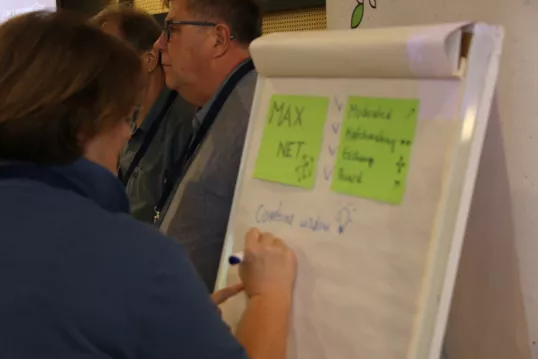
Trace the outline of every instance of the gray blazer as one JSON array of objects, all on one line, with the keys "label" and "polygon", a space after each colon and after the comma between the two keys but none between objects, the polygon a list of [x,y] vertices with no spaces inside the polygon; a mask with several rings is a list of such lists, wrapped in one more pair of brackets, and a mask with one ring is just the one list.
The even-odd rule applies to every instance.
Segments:
[{"label": "gray blazer", "polygon": [[165,234],[177,240],[189,254],[198,272],[209,290],[213,289],[218,269],[236,182],[257,79],[257,74],[253,70],[241,80],[225,102],[187,172],[178,185],[168,205],[161,214],[163,219],[160,228]]}]

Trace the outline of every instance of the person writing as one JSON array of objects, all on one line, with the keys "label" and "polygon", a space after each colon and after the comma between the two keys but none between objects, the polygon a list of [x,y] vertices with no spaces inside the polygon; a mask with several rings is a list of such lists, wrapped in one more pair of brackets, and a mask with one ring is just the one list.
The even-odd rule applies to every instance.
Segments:
[{"label": "person writing", "polygon": [[[0,148],[0,278],[3,288],[0,298],[0,352],[4,358],[109,358],[284,359],[297,260],[282,240],[253,228],[246,235],[243,262],[240,267],[241,284],[225,289],[210,296],[184,251],[179,245],[153,228],[131,217],[124,187],[116,176],[117,157],[130,136],[130,119],[138,101],[142,72],[140,59],[134,50],[69,12],[31,12],[0,24]],[[220,317],[216,305],[242,290],[249,297],[248,304],[234,337]]]}]

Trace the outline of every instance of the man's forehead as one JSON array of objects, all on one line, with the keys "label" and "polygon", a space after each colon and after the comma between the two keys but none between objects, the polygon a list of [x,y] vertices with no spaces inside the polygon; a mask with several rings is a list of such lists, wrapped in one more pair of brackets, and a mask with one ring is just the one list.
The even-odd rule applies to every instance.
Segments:
[{"label": "man's forehead", "polygon": [[168,9],[168,13],[166,17],[166,20],[179,20],[178,17],[183,16],[187,13],[187,9],[186,4],[184,0],[172,0],[169,2]]}]

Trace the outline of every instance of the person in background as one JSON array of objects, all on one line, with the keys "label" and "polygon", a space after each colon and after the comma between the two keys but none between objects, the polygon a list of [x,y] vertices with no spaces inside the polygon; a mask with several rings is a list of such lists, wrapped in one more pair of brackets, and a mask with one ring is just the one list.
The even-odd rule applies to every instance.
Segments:
[{"label": "person in background", "polygon": [[[181,246],[129,215],[125,188],[116,176],[117,157],[130,135],[130,119],[133,109],[138,103],[142,69],[139,55],[116,39],[106,35],[75,14],[61,12],[31,12],[0,24],[0,132],[0,284],[0,351],[2,358],[86,358],[162,359],[179,358],[214,359],[252,359],[284,359],[296,265],[295,255],[276,236],[253,229],[246,236],[244,260],[239,269],[242,283],[210,295],[198,277]],[[249,299],[235,338],[221,318],[215,305],[243,289]]]},{"label": "person in background", "polygon": [[249,43],[261,35],[261,10],[252,0],[171,0],[163,2],[169,9],[163,34],[155,45],[162,53],[162,60],[168,86],[178,91],[185,99],[199,107],[193,122],[193,139],[184,160],[174,167],[175,176],[168,180],[169,185],[165,193],[171,192],[158,207],[162,231],[183,244],[208,288],[214,287],[235,188],[257,77],[248,49]]},{"label": "person in background", "polygon": [[177,159],[181,157],[189,142],[192,131],[192,119],[195,110],[193,106],[165,86],[165,77],[158,52],[152,47],[162,30],[154,18],[145,12],[129,7],[121,6],[116,8],[108,8],[94,17],[91,21],[106,33],[121,39],[138,53],[144,73],[143,92],[141,101],[134,116],[132,137],[122,152],[119,162],[119,177],[126,186],[131,205],[131,211],[134,217],[142,221],[153,223],[155,205],[162,194],[166,172]]}]

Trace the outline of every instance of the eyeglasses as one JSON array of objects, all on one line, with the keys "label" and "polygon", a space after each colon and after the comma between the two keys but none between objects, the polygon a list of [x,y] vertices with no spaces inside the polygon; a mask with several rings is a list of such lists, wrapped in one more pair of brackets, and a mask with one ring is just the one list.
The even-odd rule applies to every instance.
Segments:
[{"label": "eyeglasses", "polygon": [[[165,24],[163,31],[165,37],[167,41],[170,41],[171,35],[171,27],[174,25],[189,25],[194,26],[211,27],[215,27],[219,24],[213,22],[197,21],[187,21],[171,20],[167,20],[166,19]],[[230,38],[233,40],[235,37],[232,35]]]}]

